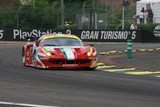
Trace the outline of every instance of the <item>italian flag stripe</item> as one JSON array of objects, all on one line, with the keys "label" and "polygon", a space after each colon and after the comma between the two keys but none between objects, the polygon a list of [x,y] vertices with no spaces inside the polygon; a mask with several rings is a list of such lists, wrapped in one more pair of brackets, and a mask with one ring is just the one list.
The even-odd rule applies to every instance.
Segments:
[{"label": "italian flag stripe", "polygon": [[61,50],[64,55],[64,57],[68,60],[74,60],[75,59],[75,55],[74,54],[73,49],[69,48],[62,48]]}]

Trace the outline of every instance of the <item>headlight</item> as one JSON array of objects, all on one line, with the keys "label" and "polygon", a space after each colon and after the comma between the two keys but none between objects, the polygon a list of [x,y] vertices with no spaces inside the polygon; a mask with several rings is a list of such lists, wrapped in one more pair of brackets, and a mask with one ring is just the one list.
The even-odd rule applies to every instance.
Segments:
[{"label": "headlight", "polygon": [[42,57],[46,57],[46,55],[42,53],[38,53],[39,56]]},{"label": "headlight", "polygon": [[46,52],[46,55],[50,57],[52,54],[50,52]]},{"label": "headlight", "polygon": [[93,52],[93,49],[91,47],[87,53],[88,56],[91,56]]},{"label": "headlight", "polygon": [[88,53],[87,51],[87,55],[90,56],[93,54],[89,51]]},{"label": "headlight", "polygon": [[47,56],[49,57],[52,56],[51,52],[46,51],[43,47],[42,49],[43,53]]}]

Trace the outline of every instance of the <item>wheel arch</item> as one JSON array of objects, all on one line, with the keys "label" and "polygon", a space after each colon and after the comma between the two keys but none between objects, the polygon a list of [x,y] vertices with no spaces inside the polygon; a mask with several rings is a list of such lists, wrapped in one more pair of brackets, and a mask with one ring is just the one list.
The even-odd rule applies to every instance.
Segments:
[{"label": "wheel arch", "polygon": [[24,46],[22,49],[22,58],[24,56],[25,52]]}]

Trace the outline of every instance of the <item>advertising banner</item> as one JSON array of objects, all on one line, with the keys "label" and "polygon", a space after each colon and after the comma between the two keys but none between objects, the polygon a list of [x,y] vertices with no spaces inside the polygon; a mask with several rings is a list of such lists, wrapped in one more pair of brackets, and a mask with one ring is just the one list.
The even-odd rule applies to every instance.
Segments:
[{"label": "advertising banner", "polygon": [[135,42],[160,42],[160,40],[158,36],[155,36],[153,31],[145,31],[139,30],[135,31],[127,30],[68,30],[62,30],[44,29],[0,29],[0,40],[3,41],[23,41],[27,40],[24,38],[29,37],[41,37],[42,35],[55,34],[73,34],[77,36],[84,41],[91,42],[125,42],[129,39],[132,39],[134,43]]},{"label": "advertising banner", "polygon": [[143,30],[141,33],[141,37],[142,41],[140,42],[144,43],[142,42],[147,43],[160,43],[160,31],[155,31]]}]

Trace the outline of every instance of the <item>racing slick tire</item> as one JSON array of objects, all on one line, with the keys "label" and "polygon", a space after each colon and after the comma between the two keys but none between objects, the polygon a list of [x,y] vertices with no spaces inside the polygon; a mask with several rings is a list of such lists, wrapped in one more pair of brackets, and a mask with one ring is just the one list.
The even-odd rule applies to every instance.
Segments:
[{"label": "racing slick tire", "polygon": [[34,51],[32,59],[32,64],[34,68],[38,69],[37,65],[36,64],[36,60],[35,56],[36,52]]},{"label": "racing slick tire", "polygon": [[28,66],[26,64],[26,59],[24,51],[24,48],[22,51],[22,62],[24,66]]},{"label": "racing slick tire", "polygon": [[97,68],[96,67],[94,68],[90,68],[87,70],[93,71]]}]

